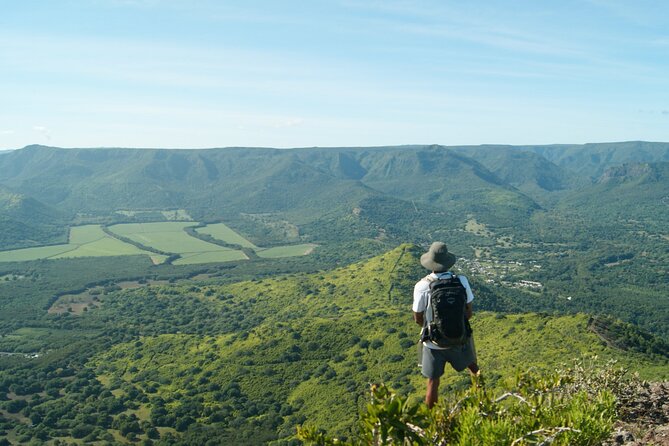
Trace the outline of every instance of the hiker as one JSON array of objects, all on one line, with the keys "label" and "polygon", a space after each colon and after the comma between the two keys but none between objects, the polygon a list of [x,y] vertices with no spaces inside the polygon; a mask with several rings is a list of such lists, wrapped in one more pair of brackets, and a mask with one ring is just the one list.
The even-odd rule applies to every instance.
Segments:
[{"label": "hiker", "polygon": [[479,371],[474,344],[469,321],[472,315],[472,302],[474,297],[467,278],[461,275],[456,275],[448,270],[456,263],[456,257],[448,251],[447,245],[441,242],[434,242],[420,260],[422,265],[432,272],[415,284],[413,298],[413,315],[415,322],[423,328],[421,333],[422,351],[421,372],[427,379],[427,391],[425,401],[430,409],[437,402],[439,382],[447,362],[458,372],[468,368],[471,374],[478,375]]}]

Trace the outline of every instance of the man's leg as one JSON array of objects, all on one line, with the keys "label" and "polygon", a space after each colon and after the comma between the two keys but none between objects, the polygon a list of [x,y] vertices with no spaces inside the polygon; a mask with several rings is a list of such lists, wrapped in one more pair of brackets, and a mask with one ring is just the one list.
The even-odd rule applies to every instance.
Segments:
[{"label": "man's leg", "polygon": [[470,336],[469,346],[472,352],[473,357],[475,361],[472,362],[467,366],[470,371],[473,375],[475,375],[479,372],[479,368],[477,364],[477,357],[475,345],[473,336]]},{"label": "man's leg", "polygon": [[440,380],[440,378],[434,378],[432,379],[428,378],[427,383],[427,389],[425,402],[428,407],[432,408],[438,399],[438,391]]},{"label": "man's leg", "polygon": [[427,379],[427,390],[425,400],[427,406],[432,408],[438,399],[438,389],[440,380],[440,376],[444,373],[445,358],[442,351],[437,350],[433,350],[427,347],[423,347],[423,352],[422,373]]}]

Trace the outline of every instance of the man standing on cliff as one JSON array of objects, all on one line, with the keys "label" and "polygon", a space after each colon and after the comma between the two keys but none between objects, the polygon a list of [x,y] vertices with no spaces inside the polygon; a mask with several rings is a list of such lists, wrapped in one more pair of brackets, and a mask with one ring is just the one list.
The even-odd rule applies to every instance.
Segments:
[{"label": "man standing on cliff", "polygon": [[456,257],[448,251],[446,244],[439,242],[434,242],[420,260],[423,266],[432,272],[418,282],[414,289],[412,310],[415,322],[423,328],[421,335],[422,349],[422,373],[427,379],[427,391],[425,401],[430,409],[437,402],[440,378],[444,372],[445,364],[448,363],[458,372],[468,368],[472,374],[478,375],[479,371],[474,344],[469,321],[472,315],[472,302],[474,297],[467,278],[461,275],[456,275],[448,270],[456,263]]}]

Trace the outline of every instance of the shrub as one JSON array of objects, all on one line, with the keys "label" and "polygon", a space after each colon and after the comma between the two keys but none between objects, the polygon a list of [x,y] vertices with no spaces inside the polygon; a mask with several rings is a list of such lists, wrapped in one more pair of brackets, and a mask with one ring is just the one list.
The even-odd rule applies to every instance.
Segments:
[{"label": "shrub", "polygon": [[411,347],[415,345],[417,343],[412,340],[408,338],[404,338],[400,340],[400,344],[399,342],[401,348],[406,349]]},{"label": "shrub", "polygon": [[444,444],[454,445],[523,444],[584,445],[600,444],[609,434],[615,417],[616,401],[614,396],[615,388],[621,385],[621,373],[606,371],[594,371],[578,366],[568,370],[570,374],[559,371],[552,373],[524,373],[518,375],[511,389],[498,395],[492,395],[478,378],[473,379],[471,388],[430,409],[422,403],[412,403],[384,385],[372,385],[371,400],[361,418],[358,438],[353,440],[334,439],[313,427],[298,427],[298,438],[308,445],[365,445],[369,444],[402,445],[406,444],[421,445]]}]

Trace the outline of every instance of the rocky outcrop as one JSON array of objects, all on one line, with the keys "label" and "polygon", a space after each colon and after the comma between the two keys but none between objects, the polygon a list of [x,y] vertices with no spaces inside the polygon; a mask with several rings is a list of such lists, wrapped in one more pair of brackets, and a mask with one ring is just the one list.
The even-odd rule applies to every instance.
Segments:
[{"label": "rocky outcrop", "polygon": [[623,395],[619,396],[619,420],[616,424],[615,429],[609,440],[602,444],[606,446],[620,445],[625,446],[643,446],[648,445],[669,446],[669,381],[659,383],[641,383],[629,388]]}]

